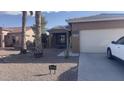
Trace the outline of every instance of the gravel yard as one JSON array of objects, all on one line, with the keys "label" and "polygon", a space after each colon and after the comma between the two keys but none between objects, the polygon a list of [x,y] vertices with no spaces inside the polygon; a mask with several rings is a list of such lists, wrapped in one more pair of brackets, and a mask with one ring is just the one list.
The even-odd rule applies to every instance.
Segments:
[{"label": "gravel yard", "polygon": [[[0,63],[0,78],[1,82],[2,80],[9,81],[7,80],[14,81],[32,81],[42,81],[65,80],[65,81],[70,80],[77,80],[77,68],[78,58],[74,59],[76,58],[64,59],[65,58],[50,57],[50,54],[48,58],[46,56],[41,59],[39,59],[31,58],[29,55],[29,59],[27,55],[22,56],[18,55],[19,51],[12,51],[4,50],[0,50],[0,55],[5,56],[6,56],[3,61],[1,58]],[[48,67],[48,66],[52,64],[57,65],[57,69],[56,74],[50,74]],[[11,54],[15,54],[15,56],[10,56]],[[58,53],[58,51],[57,51],[53,53]],[[47,53],[49,53],[48,50]],[[52,55],[53,57],[53,54]]]},{"label": "gravel yard", "polygon": [[[55,75],[53,74],[49,74],[49,72],[48,65],[50,64],[43,64],[35,63],[37,64],[27,63],[28,64],[23,63],[19,64],[21,63],[18,64],[14,63],[15,64],[11,63],[6,63],[8,64],[0,64],[0,80],[29,80],[27,81],[34,80],[46,80],[44,81],[51,80],[58,80],[58,77],[64,72],[68,71],[69,69],[70,68],[75,66],[76,65],[67,63],[63,64],[65,63],[61,64],[63,63],[59,64],[56,64],[58,69],[59,70],[57,70]],[[69,77],[71,76],[67,76],[65,77]],[[74,77],[73,75],[72,79]],[[65,78],[64,80],[66,80]]]}]

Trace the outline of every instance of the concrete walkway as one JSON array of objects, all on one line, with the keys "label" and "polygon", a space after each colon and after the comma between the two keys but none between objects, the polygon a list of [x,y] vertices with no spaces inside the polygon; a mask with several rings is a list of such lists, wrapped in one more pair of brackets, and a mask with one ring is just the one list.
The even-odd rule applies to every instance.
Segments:
[{"label": "concrete walkway", "polygon": [[[79,55],[79,53],[74,53],[71,51],[69,51],[69,56],[74,57],[78,57]],[[62,51],[59,55],[58,53],[58,56],[65,56],[66,50]]]},{"label": "concrete walkway", "polygon": [[81,53],[80,56],[79,60],[78,75],[78,80],[89,81],[87,80],[92,81],[105,81],[103,80],[108,81],[108,80],[110,81],[114,81],[112,80],[117,81],[124,80],[124,62],[122,62],[115,60],[111,60],[107,59],[106,55],[103,53],[104,54],[100,53],[102,54],[98,53]]}]

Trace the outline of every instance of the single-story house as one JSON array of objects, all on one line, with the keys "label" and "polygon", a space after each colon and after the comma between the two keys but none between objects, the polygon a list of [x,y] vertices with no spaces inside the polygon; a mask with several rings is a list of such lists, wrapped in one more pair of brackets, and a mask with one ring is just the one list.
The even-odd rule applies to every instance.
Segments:
[{"label": "single-story house", "polygon": [[99,14],[101,15],[96,15],[87,17],[75,18],[66,20],[70,26],[71,28],[72,37],[71,35],[72,43],[72,51],[75,52],[91,52],[89,53],[105,52],[106,50],[107,45],[112,41],[117,39],[123,36],[124,36],[124,15],[122,14]]},{"label": "single-story house", "polygon": [[53,48],[66,48],[67,44],[67,35],[69,31],[69,27],[67,26],[58,26],[54,27],[48,30],[49,34],[50,34],[49,39],[50,47]]},{"label": "single-story house", "polygon": [[[20,27],[14,27],[2,28],[1,26],[0,31],[0,43],[1,41],[0,45],[2,48],[7,47],[11,47],[20,48],[21,46],[21,42],[22,38],[21,34],[22,36],[22,28]],[[31,27],[27,27],[26,30],[26,34],[25,32],[26,36],[26,42],[30,42],[33,43],[34,39],[34,35],[35,35]]]}]

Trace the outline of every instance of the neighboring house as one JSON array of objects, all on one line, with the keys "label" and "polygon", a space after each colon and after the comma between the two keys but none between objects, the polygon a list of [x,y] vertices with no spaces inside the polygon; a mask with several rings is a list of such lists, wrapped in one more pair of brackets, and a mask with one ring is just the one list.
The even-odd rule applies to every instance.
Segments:
[{"label": "neighboring house", "polygon": [[49,39],[50,47],[53,48],[66,48],[67,44],[67,34],[69,31],[69,27],[67,26],[57,26],[55,27],[54,27],[48,30],[50,34]]},{"label": "neighboring house", "polygon": [[98,15],[87,17],[76,18],[72,19],[66,20],[69,24],[71,28],[72,36],[71,35],[72,41],[72,51],[75,52],[91,52],[89,53],[105,52],[106,50],[107,45],[113,40],[117,39],[123,36],[124,36],[124,15],[122,14],[102,14]]},{"label": "neighboring house", "polygon": [[8,30],[6,30],[1,27],[0,28],[0,47],[4,48],[5,47],[5,43],[4,40],[5,42],[5,37],[8,33]]},{"label": "neighboring house", "polygon": [[[11,47],[20,48],[21,46],[22,35],[21,37],[22,33],[22,28],[20,27],[10,27],[8,28],[1,28],[0,31],[1,35],[0,36],[0,41],[1,41],[0,45],[2,48],[7,47]],[[34,39],[34,33],[32,29],[33,28],[27,27],[26,30],[26,42],[31,43],[33,43]]]}]

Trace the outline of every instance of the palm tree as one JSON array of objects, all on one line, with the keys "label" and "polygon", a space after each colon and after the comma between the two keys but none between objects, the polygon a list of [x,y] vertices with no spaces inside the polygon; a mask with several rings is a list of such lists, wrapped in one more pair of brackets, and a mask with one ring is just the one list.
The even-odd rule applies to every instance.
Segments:
[{"label": "palm tree", "polygon": [[35,31],[36,29],[35,34],[35,50],[34,55],[37,59],[38,58],[43,56],[43,49],[42,44],[42,40],[41,33],[42,35],[41,31],[42,33],[41,28],[41,11],[36,11],[35,14],[35,20],[36,26]]},{"label": "palm tree", "polygon": [[[21,47],[20,53],[22,54],[26,54],[27,52],[26,39],[26,34],[25,36],[26,28],[26,23],[27,11],[22,11],[22,34]],[[33,13],[34,12],[30,11],[30,15],[33,15]]]},{"label": "palm tree", "polygon": [[46,28],[45,27],[47,23],[44,16],[42,14],[41,17],[41,28],[42,34],[46,32]]},{"label": "palm tree", "polygon": [[26,23],[27,11],[22,11],[22,35],[21,46],[22,44],[20,52],[22,54],[28,53],[27,52],[26,39],[25,35],[26,29]]}]

